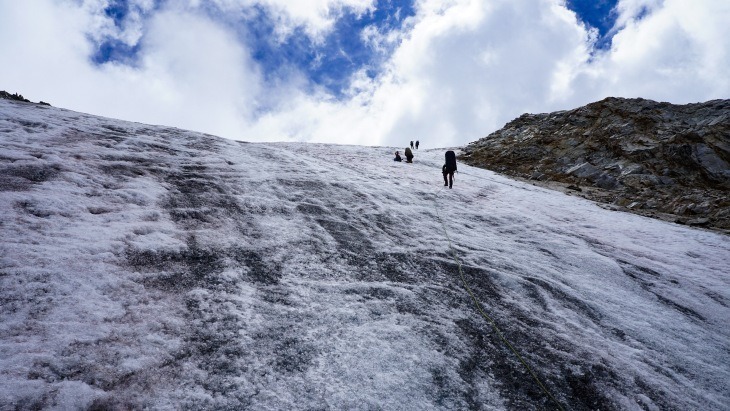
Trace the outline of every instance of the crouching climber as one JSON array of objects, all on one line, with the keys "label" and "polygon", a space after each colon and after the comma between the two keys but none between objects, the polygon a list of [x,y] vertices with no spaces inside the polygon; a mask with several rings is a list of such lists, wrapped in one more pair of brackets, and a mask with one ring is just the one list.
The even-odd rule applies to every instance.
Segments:
[{"label": "crouching climber", "polygon": [[413,156],[412,151],[409,147],[406,147],[405,151],[406,161],[408,163],[412,163]]},{"label": "crouching climber", "polygon": [[403,161],[402,160],[401,155],[400,157],[399,151],[396,151],[395,154],[395,158],[392,160],[399,162]]}]

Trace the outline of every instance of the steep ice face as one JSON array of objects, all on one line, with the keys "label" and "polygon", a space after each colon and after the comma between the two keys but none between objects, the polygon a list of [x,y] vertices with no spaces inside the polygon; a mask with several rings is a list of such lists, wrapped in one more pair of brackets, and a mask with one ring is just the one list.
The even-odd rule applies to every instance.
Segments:
[{"label": "steep ice face", "polygon": [[54,108],[0,100],[0,409],[52,408],[257,409],[432,409],[436,408],[531,409],[557,408],[478,311],[465,289],[456,261],[461,262],[463,277],[482,307],[564,409],[723,409],[729,402],[730,241],[729,237],[603,209],[587,201],[506,179],[494,173],[460,164],[453,190],[442,188],[443,151],[415,151],[414,164],[394,163],[390,155],[396,148],[298,144],[245,144],[176,129],[117,121]]}]

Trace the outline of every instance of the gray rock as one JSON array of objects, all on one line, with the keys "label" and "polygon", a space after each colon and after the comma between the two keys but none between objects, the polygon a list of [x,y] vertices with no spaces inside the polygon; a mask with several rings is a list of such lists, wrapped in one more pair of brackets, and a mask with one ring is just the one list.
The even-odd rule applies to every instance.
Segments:
[{"label": "gray rock", "polygon": [[703,215],[708,213],[710,211],[711,207],[710,203],[708,202],[704,202],[700,204],[691,204],[688,208],[688,210],[692,212],[694,214],[699,214]]},{"label": "gray rock", "polygon": [[540,181],[545,180],[547,176],[544,174],[538,171],[535,171],[531,174],[530,179],[532,180],[536,180]]},{"label": "gray rock", "polygon": [[718,124],[724,121],[728,121],[728,115],[726,114],[724,115],[722,115],[711,121],[708,125],[711,126]]},{"label": "gray rock", "polygon": [[696,155],[699,163],[701,164],[705,171],[714,177],[721,180],[730,178],[730,166],[711,148],[706,144],[696,144]]},{"label": "gray rock", "polygon": [[661,183],[661,181],[658,177],[651,174],[634,174],[623,177],[621,181],[627,186],[632,187],[638,189],[649,187],[653,187]]},{"label": "gray rock", "polygon": [[694,219],[688,220],[684,223],[692,226],[704,226],[708,224],[709,224],[710,220],[707,218],[696,218],[698,219]]},{"label": "gray rock", "polygon": [[675,182],[672,178],[664,176],[662,176],[658,177],[660,185],[670,185],[670,186],[675,184]]},{"label": "gray rock", "polygon": [[0,98],[5,99],[24,102],[29,102],[31,101],[25,98],[21,95],[17,93],[11,94],[5,91],[0,91]]},{"label": "gray rock", "polygon": [[672,213],[679,216],[683,215],[686,213],[688,206],[686,205],[680,205],[672,210]]},{"label": "gray rock", "polygon": [[644,172],[644,168],[639,164],[634,163],[630,163],[628,164],[622,165],[620,169],[620,176],[623,176],[635,174],[641,174]]},{"label": "gray rock", "polygon": [[600,188],[607,189],[613,189],[618,186],[619,182],[618,180],[610,175],[604,173],[594,180],[594,185]]},{"label": "gray rock", "polygon": [[[709,218],[708,226],[730,230],[730,180],[730,100],[715,100],[697,104],[677,105],[642,99],[608,98],[576,109],[546,114],[525,114],[510,122],[503,128],[464,148],[462,160],[470,165],[482,166],[514,176],[529,176],[535,181],[556,181],[576,186],[588,184],[601,190],[584,193],[584,197],[623,206],[637,203],[633,207],[636,212],[647,214],[637,204],[645,205],[658,215],[662,213]],[[705,206],[701,204],[711,198],[724,200]]]},{"label": "gray rock", "polygon": [[586,178],[590,179],[598,176],[601,174],[601,170],[587,162],[580,164],[572,167],[565,171],[568,174],[570,174],[580,178]]}]

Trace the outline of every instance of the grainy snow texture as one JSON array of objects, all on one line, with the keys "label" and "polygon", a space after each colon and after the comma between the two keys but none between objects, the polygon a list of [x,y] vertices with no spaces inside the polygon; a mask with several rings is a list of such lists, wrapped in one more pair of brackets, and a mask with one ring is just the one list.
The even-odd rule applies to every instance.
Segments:
[{"label": "grainy snow texture", "polygon": [[392,162],[393,148],[295,144],[245,144],[181,130],[112,120],[38,105],[0,100],[0,409],[366,409],[415,410],[438,409],[536,410],[557,408],[479,314],[463,286],[443,228],[448,232],[468,283],[483,307],[566,410],[727,410],[730,405],[730,237],[600,208],[588,201],[509,180],[494,173],[461,165],[452,191],[442,185],[443,150],[416,151],[414,164]]}]

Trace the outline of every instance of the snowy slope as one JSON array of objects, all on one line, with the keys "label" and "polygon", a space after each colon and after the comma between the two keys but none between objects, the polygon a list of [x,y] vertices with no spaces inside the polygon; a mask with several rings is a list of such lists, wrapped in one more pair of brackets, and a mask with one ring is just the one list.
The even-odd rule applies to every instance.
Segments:
[{"label": "snowy slope", "polygon": [[453,190],[442,187],[440,169],[444,150],[417,151],[414,165],[391,162],[393,148],[297,144],[245,144],[181,130],[106,119],[60,109],[0,99],[0,409],[246,409],[557,409],[557,405],[546,395],[475,307],[462,283],[454,254],[463,264],[463,276],[484,309],[564,409],[724,410],[730,408],[730,237],[599,208],[591,202],[506,179],[494,173],[461,165]]}]

